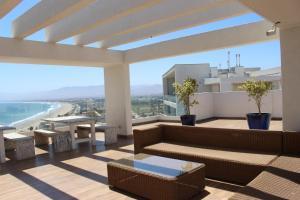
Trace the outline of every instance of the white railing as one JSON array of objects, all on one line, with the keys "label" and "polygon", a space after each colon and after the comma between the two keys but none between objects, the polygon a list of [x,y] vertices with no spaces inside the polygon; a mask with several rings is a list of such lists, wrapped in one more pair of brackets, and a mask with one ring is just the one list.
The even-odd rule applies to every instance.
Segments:
[{"label": "white railing", "polygon": [[[245,117],[247,113],[253,112],[257,112],[257,108],[253,101],[249,101],[249,99],[246,92],[238,92],[234,92],[208,93],[198,93],[193,97],[200,103],[191,108],[191,113],[197,115],[197,120],[207,119],[214,117]],[[282,118],[282,90],[272,90],[263,100],[262,111],[265,112],[271,113],[273,117],[278,118]],[[161,120],[162,121],[178,121],[180,120],[179,116],[173,116],[159,115],[157,116],[153,116],[141,118],[134,119],[132,120],[133,124],[148,123]]]},{"label": "white railing", "polygon": [[163,98],[163,100],[173,102],[177,103],[176,102],[176,96],[172,95],[164,95]]},{"label": "white railing", "polygon": [[158,115],[156,116],[152,116],[140,118],[133,119],[132,122],[133,125],[138,124],[145,123],[149,123],[157,121],[176,121],[176,122],[180,120],[180,117],[178,116],[172,116],[162,115]]}]

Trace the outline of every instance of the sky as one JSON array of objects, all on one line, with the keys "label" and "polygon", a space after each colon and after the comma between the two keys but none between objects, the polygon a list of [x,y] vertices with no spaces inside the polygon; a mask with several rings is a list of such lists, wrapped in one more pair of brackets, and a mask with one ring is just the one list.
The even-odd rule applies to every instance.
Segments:
[{"label": "sky", "polygon": [[[260,43],[232,48],[223,49],[200,53],[192,54],[137,63],[130,65],[130,69],[131,85],[162,84],[162,75],[175,64],[185,64],[208,63],[212,66],[217,66],[221,68],[227,68],[227,52],[231,51],[231,64],[235,66],[235,54],[241,54],[241,65],[248,67],[260,67],[264,69],[280,66],[280,46],[279,41],[272,41],[270,42]],[[44,91],[66,87],[79,86],[100,85],[104,85],[103,69],[99,68],[62,66],[37,65],[2,63],[0,62],[0,93],[13,93],[11,94]],[[233,26],[245,24],[262,20],[261,17],[255,14],[247,14],[241,16],[183,30],[143,40],[112,48],[116,50],[125,50],[159,42],[192,35]],[[11,37],[11,22],[30,8],[36,4],[39,0],[25,0],[20,4],[11,12],[6,16],[0,20],[0,37]],[[30,40],[43,41],[44,37],[44,30],[25,38]],[[72,38],[59,43],[68,44],[72,44]],[[94,44],[89,46],[96,46]]]}]

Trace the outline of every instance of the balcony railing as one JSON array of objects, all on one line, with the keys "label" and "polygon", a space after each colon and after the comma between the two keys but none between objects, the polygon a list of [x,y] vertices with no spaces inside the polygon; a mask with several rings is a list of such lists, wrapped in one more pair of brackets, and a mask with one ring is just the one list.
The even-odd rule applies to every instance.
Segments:
[{"label": "balcony railing", "polygon": [[176,103],[176,96],[170,95],[164,95],[164,100]]}]

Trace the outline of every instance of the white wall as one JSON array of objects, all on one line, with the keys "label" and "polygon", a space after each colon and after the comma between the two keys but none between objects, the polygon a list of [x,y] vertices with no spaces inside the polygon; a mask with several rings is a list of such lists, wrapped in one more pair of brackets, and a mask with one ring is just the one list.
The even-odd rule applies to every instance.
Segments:
[{"label": "white wall", "polygon": [[[175,65],[175,81],[181,83],[181,84],[189,77],[194,79],[197,80],[198,83],[202,81],[204,77],[205,78],[208,78],[210,75],[210,66],[207,62],[207,64],[185,64]],[[204,91],[203,86],[202,86],[198,88],[198,92],[202,92]]]},{"label": "white wall", "polygon": [[192,114],[196,114],[198,120],[203,119],[209,118],[213,117],[214,109],[214,101],[213,101],[215,93],[196,93],[194,97],[198,102],[200,104],[196,104],[193,108],[192,106],[191,112]]},{"label": "white wall", "polygon": [[147,116],[149,117],[144,117],[133,119],[132,118],[132,122],[133,126],[135,124],[146,123],[150,123],[156,121],[160,120],[159,119],[159,116]]},{"label": "white wall", "polygon": [[[180,83],[182,84],[187,78],[188,77],[195,79],[198,83],[203,82],[203,79],[209,77],[210,73],[210,66],[207,62],[206,64],[179,64],[174,66],[175,72],[175,81]],[[176,114],[179,115],[185,113],[183,105],[179,102],[177,100],[176,110]],[[202,87],[204,86],[202,85],[198,88],[198,92],[203,92],[207,90],[208,89],[205,88],[209,86]]]},{"label": "white wall", "polygon": [[[249,101],[249,99],[246,92],[224,92],[220,93],[199,93],[194,95],[199,104],[194,106],[191,111],[192,113],[197,115],[198,120],[204,119],[212,117],[245,117],[246,114],[252,112],[257,112],[257,108],[253,101]],[[263,99],[262,111],[271,113],[272,117],[281,118],[282,116],[282,92],[279,90],[275,90],[270,92],[270,94]]]},{"label": "white wall", "polygon": [[272,99],[273,103],[272,106],[273,104],[272,113],[273,117],[278,117],[282,118],[283,116],[283,111],[282,94],[282,90],[276,90],[272,92]]},{"label": "white wall", "polygon": [[283,105],[283,129],[286,130],[296,131],[300,131],[300,122],[299,118],[300,114],[300,108],[299,104],[300,100],[300,94],[299,90],[300,80],[300,35],[300,27],[292,28],[288,29],[280,30],[281,56],[282,66],[282,75]]},{"label": "white wall", "polygon": [[[246,113],[253,112],[257,112],[257,109],[254,103],[249,101],[247,94],[244,92],[225,92],[221,93],[198,93],[193,97],[200,103],[191,108],[191,113],[197,115],[197,120],[201,120],[210,118],[215,117],[245,117]],[[270,92],[270,94],[264,98],[262,110],[264,112],[269,112],[273,115],[271,116],[277,118],[282,118],[282,90],[275,90]],[[152,116],[143,118],[133,119],[131,123],[135,124],[151,122],[160,120],[175,121],[180,121],[180,116],[170,116],[160,115],[158,116]]]},{"label": "white wall", "polygon": [[180,117],[178,116],[170,116],[162,115],[158,115],[156,116],[151,116],[140,118],[134,119],[132,120],[132,124],[134,125],[142,123],[149,123],[157,121],[172,121],[176,122],[180,121]]},{"label": "white wall", "polygon": [[[240,76],[242,77],[235,77],[225,78],[221,78],[221,85],[220,90],[221,92],[234,91],[233,84],[239,84],[245,82],[246,80],[250,80],[254,78],[250,77]],[[281,77],[280,75],[272,76],[264,75],[259,76],[255,77],[255,80],[259,80],[275,82],[281,82]]]}]

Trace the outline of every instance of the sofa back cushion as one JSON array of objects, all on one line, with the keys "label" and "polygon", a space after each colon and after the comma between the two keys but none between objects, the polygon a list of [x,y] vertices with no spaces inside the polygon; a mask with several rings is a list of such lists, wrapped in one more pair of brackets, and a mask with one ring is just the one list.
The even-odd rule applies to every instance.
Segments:
[{"label": "sofa back cushion", "polygon": [[162,137],[164,141],[169,142],[178,143],[182,143],[194,145],[198,145],[212,147],[227,148],[240,150],[253,151],[276,153],[280,154],[282,151],[282,132],[278,131],[247,130],[235,129],[210,128],[200,127],[176,126],[170,125],[162,125]]},{"label": "sofa back cushion", "polygon": [[300,132],[284,132],[283,135],[283,151],[285,154],[300,155]]}]

